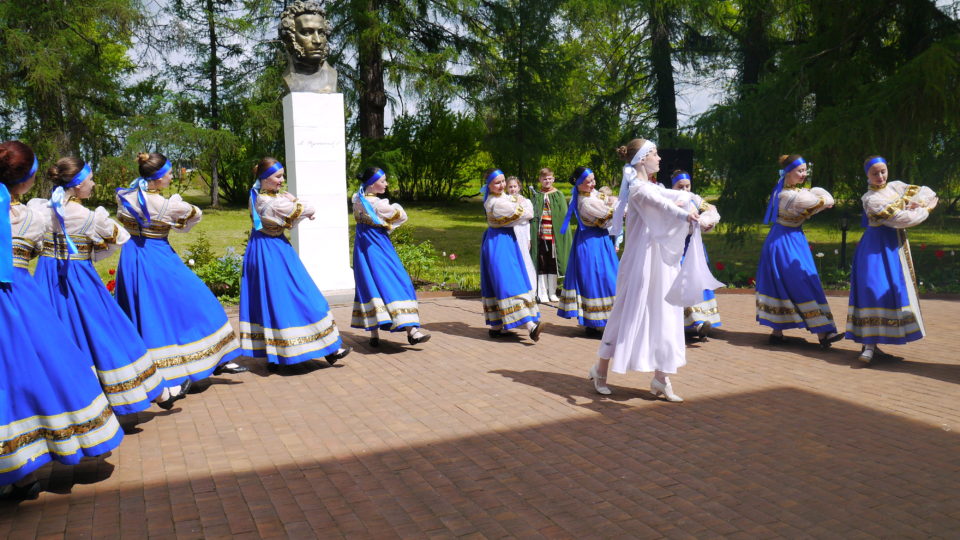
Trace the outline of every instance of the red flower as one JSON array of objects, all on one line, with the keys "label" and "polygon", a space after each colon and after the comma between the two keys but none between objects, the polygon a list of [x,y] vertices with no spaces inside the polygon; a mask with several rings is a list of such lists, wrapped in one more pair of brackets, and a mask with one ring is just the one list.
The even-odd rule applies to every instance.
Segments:
[{"label": "red flower", "polygon": [[937,259],[941,259],[945,256],[945,252],[942,250],[936,250],[934,254]]},{"label": "red flower", "polygon": [[926,249],[927,245],[925,243],[921,243],[920,246],[921,249]]},{"label": "red flower", "polygon": [[108,271],[109,275],[115,275],[116,271],[115,269],[111,269]]},{"label": "red flower", "polygon": [[716,262],[715,265],[716,270],[721,271],[722,271],[725,269],[725,265],[721,262]]},{"label": "red flower", "polygon": [[109,292],[113,293],[115,289],[116,285],[116,284],[115,280],[111,280],[106,283],[106,287]]},{"label": "red flower", "polygon": [[457,257],[456,254],[452,253],[449,255],[449,259],[452,261],[455,261]]}]

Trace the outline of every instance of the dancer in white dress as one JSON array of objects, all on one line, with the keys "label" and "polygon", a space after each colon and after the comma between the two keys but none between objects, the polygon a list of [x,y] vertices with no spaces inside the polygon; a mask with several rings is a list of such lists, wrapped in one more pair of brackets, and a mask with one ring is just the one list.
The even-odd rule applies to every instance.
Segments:
[{"label": "dancer in white dress", "polygon": [[[524,209],[524,213],[513,227],[521,253],[527,274],[532,284],[536,283],[536,271],[532,261],[531,254],[530,223],[533,213],[533,207],[530,200],[525,198],[521,195],[521,187],[518,177],[514,176],[509,176],[507,180],[506,190],[508,194],[518,196]],[[531,215],[531,219],[524,219],[528,213]]]},{"label": "dancer in white dress", "polygon": [[594,380],[596,392],[606,395],[612,393],[606,384],[608,368],[617,373],[632,371],[655,372],[650,391],[656,396],[663,395],[670,401],[683,401],[673,391],[668,375],[673,374],[686,363],[682,307],[667,302],[666,298],[677,280],[686,236],[689,231],[688,223],[697,223],[699,212],[690,206],[687,193],[668,189],[648,180],[651,175],[659,170],[660,158],[653,142],[635,139],[618,149],[619,156],[630,163],[624,169],[624,186],[629,185],[629,194],[621,192],[621,205],[629,203],[629,211],[626,216],[626,245],[618,274],[615,303],[603,334],[598,361],[590,370],[589,377]]}]

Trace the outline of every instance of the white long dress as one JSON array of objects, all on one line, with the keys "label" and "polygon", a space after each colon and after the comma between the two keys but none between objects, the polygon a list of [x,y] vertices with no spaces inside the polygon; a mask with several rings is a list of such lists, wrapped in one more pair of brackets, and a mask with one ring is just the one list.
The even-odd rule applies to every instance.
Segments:
[{"label": "white long dress", "polygon": [[[532,286],[537,283],[536,276],[536,271],[530,254],[531,250],[530,224],[533,214],[533,207],[530,200],[518,195],[521,199],[521,205],[524,210],[523,214],[513,227],[522,256],[526,270]],[[530,218],[525,217],[529,214]]]},{"label": "white long dress", "polygon": [[617,294],[611,314],[604,331],[598,354],[602,358],[611,358],[610,369],[614,372],[640,371],[647,372],[658,370],[672,375],[686,363],[683,327],[683,308],[669,303],[664,299],[679,274],[685,238],[689,230],[687,223],[688,211],[679,207],[675,202],[690,196],[686,193],[667,189],[651,182],[639,181],[630,186],[626,224],[626,247],[620,263],[617,281]]}]

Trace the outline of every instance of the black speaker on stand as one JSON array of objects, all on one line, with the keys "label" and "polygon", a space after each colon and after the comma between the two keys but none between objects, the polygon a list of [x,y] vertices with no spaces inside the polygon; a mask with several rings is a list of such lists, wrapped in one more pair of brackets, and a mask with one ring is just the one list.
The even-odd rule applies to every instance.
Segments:
[{"label": "black speaker on stand", "polygon": [[656,175],[657,181],[670,188],[670,177],[672,172],[677,169],[682,169],[693,175],[693,167],[694,153],[692,149],[684,149],[662,148],[658,147],[657,151],[661,159],[660,170]]}]

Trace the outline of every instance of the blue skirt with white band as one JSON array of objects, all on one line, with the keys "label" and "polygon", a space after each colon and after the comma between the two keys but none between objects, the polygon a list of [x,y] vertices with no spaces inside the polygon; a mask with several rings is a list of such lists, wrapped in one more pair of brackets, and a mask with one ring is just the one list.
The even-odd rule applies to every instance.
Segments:
[{"label": "blue skirt with white band", "polygon": [[577,229],[569,257],[558,312],[560,317],[577,319],[580,325],[597,328],[605,327],[615,300],[617,275],[619,264],[613,245],[609,240],[609,232],[606,228],[592,227],[584,225]]},{"label": "blue skirt with white band", "polygon": [[111,407],[90,367],[91,358],[76,346],[26,268],[14,268],[13,283],[0,285],[0,380],[0,485],[12,484],[52,460],[69,465],[78,464],[83,457],[102,455],[116,448],[123,438],[123,433]]},{"label": "blue skirt with white band", "polygon": [[289,365],[323,357],[336,352],[342,345],[342,340],[327,302],[285,235],[273,236],[255,230],[250,233],[248,245],[244,255],[240,305],[240,332],[242,352],[246,357],[265,358],[272,364]]},{"label": "blue skirt with white band", "polygon": [[856,247],[852,265],[849,302],[846,330],[846,337],[858,343],[871,344],[902,344],[921,339],[925,334],[914,280],[908,242],[904,231],[885,226],[869,226]]},{"label": "blue skirt with white band", "polygon": [[228,363],[240,355],[239,344],[221,304],[199,277],[185,265],[166,239],[132,235],[130,239],[123,245],[117,271],[115,296],[121,308],[129,317],[152,355],[155,364],[169,384],[178,385],[188,379],[198,381],[209,377],[217,366]]},{"label": "blue skirt with white band", "polygon": [[493,327],[505,330],[524,325],[529,322],[538,322],[541,316],[526,270],[513,227],[488,227],[484,234],[481,249],[481,293],[486,324]]},{"label": "blue skirt with white band", "polygon": [[166,384],[145,345],[130,321],[104,286],[90,260],[66,260],[45,255],[40,257],[35,273],[35,280],[70,333],[76,345],[90,356],[103,390],[117,415],[130,414],[145,410],[162,391]]},{"label": "blue skirt with white band", "polygon": [[401,331],[409,327],[420,327],[420,321],[416,295],[412,281],[400,260],[385,228],[357,222],[353,254],[353,268],[355,280],[355,298],[351,326],[367,330],[380,329],[392,331]]},{"label": "blue skirt with white band", "polygon": [[763,245],[756,277],[756,319],[762,325],[777,329],[805,328],[814,333],[835,332],[836,328],[807,239],[801,227],[790,227],[777,223],[772,225]]}]

